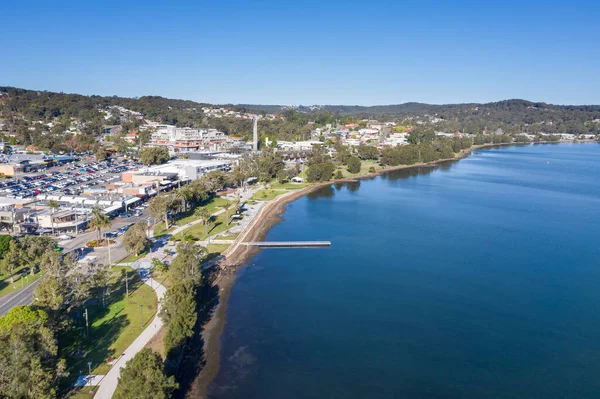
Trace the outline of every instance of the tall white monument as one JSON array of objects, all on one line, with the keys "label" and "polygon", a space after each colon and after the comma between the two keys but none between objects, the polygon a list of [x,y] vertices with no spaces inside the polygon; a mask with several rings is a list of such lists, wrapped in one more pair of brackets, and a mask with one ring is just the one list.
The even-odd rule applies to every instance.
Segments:
[{"label": "tall white monument", "polygon": [[255,115],[253,119],[253,151],[256,152],[258,151],[258,128],[257,130],[258,115]]}]

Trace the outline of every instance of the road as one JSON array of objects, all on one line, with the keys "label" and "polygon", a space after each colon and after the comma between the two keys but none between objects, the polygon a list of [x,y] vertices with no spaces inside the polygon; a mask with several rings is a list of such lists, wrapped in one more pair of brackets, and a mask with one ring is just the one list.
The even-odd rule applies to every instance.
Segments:
[{"label": "road", "polygon": [[[32,302],[35,289],[41,278],[31,284],[10,294],[0,297],[0,316],[7,314],[9,310],[13,307],[21,305],[28,305]],[[63,241],[59,243],[64,249],[64,253],[72,252],[72,250],[84,247],[87,242],[97,238],[97,232],[92,231],[79,234],[72,239],[67,241]],[[122,243],[122,236],[114,239],[116,243],[111,245],[110,253],[113,264],[128,255]],[[147,220],[146,211],[141,216],[122,219],[118,218],[113,220],[111,229],[115,230],[126,225]],[[96,257],[96,262],[103,264],[108,264],[108,247],[95,248],[91,255]]]},{"label": "road", "polygon": [[16,306],[23,305],[29,305],[32,301],[33,295],[35,288],[41,279],[38,279],[26,287],[18,290],[10,294],[4,296],[0,298],[0,316],[6,315],[10,309]]}]

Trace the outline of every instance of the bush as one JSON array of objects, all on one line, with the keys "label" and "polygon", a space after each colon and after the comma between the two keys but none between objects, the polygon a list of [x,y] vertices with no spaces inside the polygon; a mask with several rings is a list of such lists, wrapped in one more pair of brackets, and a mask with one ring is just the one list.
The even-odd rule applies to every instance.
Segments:
[{"label": "bush", "polygon": [[371,166],[368,171],[370,173],[376,173],[376,171],[375,167]]},{"label": "bush", "polygon": [[348,167],[347,168],[348,172],[355,174],[360,172],[361,168],[361,162],[359,158],[354,156],[353,156],[349,158],[347,163]]}]

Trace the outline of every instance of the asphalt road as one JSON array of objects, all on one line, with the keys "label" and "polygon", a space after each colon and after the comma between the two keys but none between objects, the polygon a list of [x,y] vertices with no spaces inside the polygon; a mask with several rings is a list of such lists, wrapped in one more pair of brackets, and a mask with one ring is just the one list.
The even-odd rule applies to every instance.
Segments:
[{"label": "asphalt road", "polygon": [[[41,278],[28,286],[0,298],[0,316],[5,315],[13,307],[21,305],[28,305],[32,302],[34,290]],[[64,249],[64,254],[79,248],[85,247],[86,243],[97,238],[97,232],[92,231],[79,234],[71,240],[58,242]],[[115,263],[128,255],[122,243],[122,236],[112,239],[117,241],[110,248],[111,262]],[[147,220],[147,210],[145,210],[141,216],[122,219],[118,218],[114,219],[110,230],[115,230],[126,225]],[[89,255],[96,256],[96,262],[103,264],[108,264],[109,258],[108,248],[103,247],[101,248],[95,248]]]},{"label": "asphalt road", "polygon": [[29,305],[32,301],[33,295],[35,288],[40,280],[40,278],[27,287],[18,290],[12,293],[7,295],[0,298],[0,316],[6,315],[10,309],[16,306],[23,305]]}]

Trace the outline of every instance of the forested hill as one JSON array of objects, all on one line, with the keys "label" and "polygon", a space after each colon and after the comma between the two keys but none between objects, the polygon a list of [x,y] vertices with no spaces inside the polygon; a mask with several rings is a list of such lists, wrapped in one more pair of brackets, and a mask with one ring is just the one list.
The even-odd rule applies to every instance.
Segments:
[{"label": "forested hill", "polygon": [[[499,128],[509,133],[525,132],[532,133],[553,133],[598,134],[600,130],[600,105],[556,105],[515,99],[483,104],[458,104],[436,105],[412,102],[398,105],[360,106],[335,105],[290,107],[278,105],[227,104],[222,106],[238,111],[280,114],[287,120],[297,125],[313,121],[317,124],[354,121],[362,119],[403,122],[408,119],[410,123],[420,122],[433,125],[436,130],[476,133],[493,131]],[[5,117],[9,114],[19,114],[30,120],[49,120],[61,116],[75,117],[83,121],[89,121],[98,117],[98,109],[117,105],[143,114],[147,119],[182,126],[199,126],[211,122],[201,109],[209,104],[186,100],[170,99],[158,96],[145,96],[137,98],[127,98],[112,96],[90,96],[0,87],[0,113]],[[225,122],[213,123],[214,127],[226,129]],[[244,131],[249,129],[244,125]]]}]

